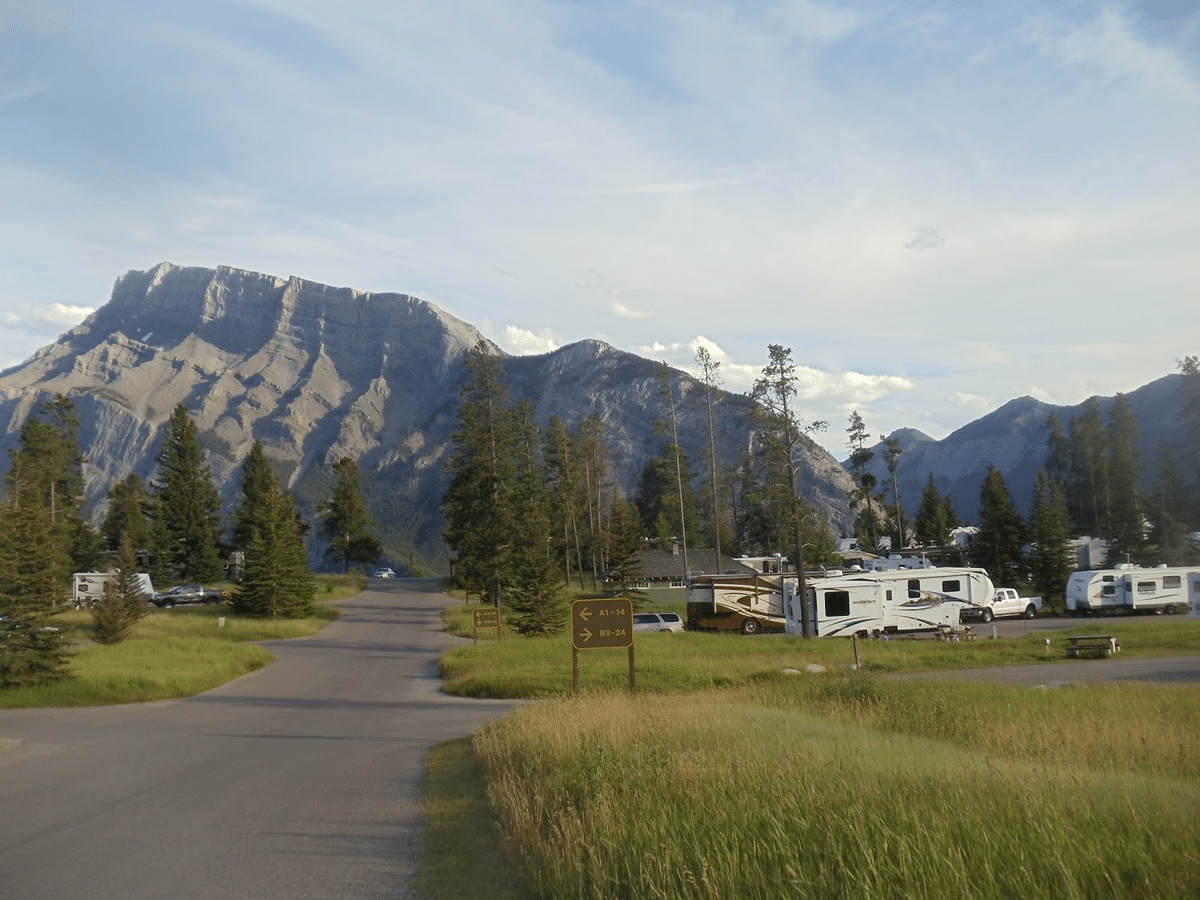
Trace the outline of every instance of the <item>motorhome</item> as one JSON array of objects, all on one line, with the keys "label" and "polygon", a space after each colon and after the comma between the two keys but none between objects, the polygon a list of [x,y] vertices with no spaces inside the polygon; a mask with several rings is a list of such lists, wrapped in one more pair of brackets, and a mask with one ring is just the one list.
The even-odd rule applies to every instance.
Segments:
[{"label": "motorhome", "polygon": [[[881,636],[901,632],[950,631],[958,627],[966,614],[972,613],[992,600],[996,589],[984,569],[957,567],[934,567],[930,568],[851,572],[841,576],[813,581],[806,588],[814,635],[820,636]],[[784,585],[785,632],[801,635],[803,608],[794,583]]]},{"label": "motorhome", "polygon": [[1185,614],[1200,615],[1200,567],[1168,567],[1144,568],[1128,564],[1122,564],[1113,569],[1076,571],[1069,577],[1066,588],[1065,606],[1068,615],[1086,615],[1100,613],[1127,612],[1161,614]]},{"label": "motorhome", "polygon": [[[687,612],[688,630],[739,631],[746,634],[754,634],[764,631],[784,631],[783,588],[785,576],[781,574],[760,574],[749,572],[744,574],[716,575],[697,575],[689,580]],[[795,582],[795,573],[790,573],[790,581]]]}]

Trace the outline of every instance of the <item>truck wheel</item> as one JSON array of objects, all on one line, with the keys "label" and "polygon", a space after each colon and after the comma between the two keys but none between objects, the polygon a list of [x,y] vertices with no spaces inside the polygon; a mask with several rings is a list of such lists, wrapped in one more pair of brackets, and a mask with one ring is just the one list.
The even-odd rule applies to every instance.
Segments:
[{"label": "truck wheel", "polygon": [[743,620],[741,628],[743,634],[751,635],[759,633],[761,626],[759,620],[752,618],[747,618]]},{"label": "truck wheel", "polygon": [[1034,605],[1030,604],[1024,611],[1024,619],[1031,619],[1035,618],[1036,614],[1036,609]]},{"label": "truck wheel", "polygon": [[993,618],[993,613],[991,609],[984,609],[982,613],[982,621],[986,624],[992,622]]},{"label": "truck wheel", "polygon": [[1165,607],[1164,611],[1166,615],[1174,615],[1177,611],[1175,605],[1169,604]]}]

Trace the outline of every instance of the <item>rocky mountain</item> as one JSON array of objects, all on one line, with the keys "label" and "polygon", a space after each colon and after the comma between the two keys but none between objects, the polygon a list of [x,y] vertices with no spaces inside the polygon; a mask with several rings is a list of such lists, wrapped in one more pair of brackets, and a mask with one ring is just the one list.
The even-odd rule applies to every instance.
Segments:
[{"label": "rocky mountain", "polygon": [[[466,378],[465,353],[483,337],[476,329],[427,302],[400,293],[374,294],[228,268],[185,268],[164,263],[148,271],[130,271],[117,280],[110,300],[80,325],[24,363],[0,373],[0,445],[13,448],[24,420],[55,393],[70,395],[80,416],[87,490],[96,518],[103,516],[108,488],[133,471],[151,480],[163,426],[177,403],[185,404],[195,419],[228,510],[238,497],[238,466],[256,438],[308,515],[331,492],[331,464],[343,455],[357,459],[364,476],[364,493],[377,520],[388,562],[402,565],[412,552],[428,568],[447,570],[440,506],[446,484],[443,463],[450,449],[460,392]],[[605,419],[615,482],[630,494],[647,459],[661,454],[666,440],[655,432],[654,421],[668,417],[659,377],[662,364],[619,351],[599,341],[584,341],[541,356],[510,357],[495,348],[516,397],[534,399],[543,422],[554,414],[573,426],[594,412]],[[807,458],[805,492],[844,530],[851,520],[845,497],[851,482],[837,461],[814,443]],[[721,392],[719,454],[731,466],[751,435],[748,398]],[[708,440],[707,413],[688,397],[699,385],[678,372],[681,444],[698,461]],[[312,558],[319,564],[323,547],[312,547]]]},{"label": "rocky mountain", "polygon": [[[989,414],[966,425],[939,441],[910,428],[894,432],[903,450],[897,469],[897,479],[906,511],[916,514],[931,472],[940,492],[951,497],[958,515],[966,522],[978,522],[980,491],[989,465],[995,465],[1003,474],[1019,513],[1029,517],[1037,472],[1042,469],[1049,455],[1047,421],[1051,412],[1056,413],[1065,433],[1073,419],[1083,412],[1084,404],[1071,406],[1051,405],[1027,396],[1010,401]],[[1181,375],[1171,374],[1126,394],[1134,412],[1140,434],[1139,442],[1146,485],[1151,483],[1160,445],[1179,449],[1185,440],[1182,419]],[[870,468],[883,485],[891,480],[883,459],[884,443],[873,446],[876,455]],[[1107,425],[1114,397],[1096,397],[1103,420]]]}]

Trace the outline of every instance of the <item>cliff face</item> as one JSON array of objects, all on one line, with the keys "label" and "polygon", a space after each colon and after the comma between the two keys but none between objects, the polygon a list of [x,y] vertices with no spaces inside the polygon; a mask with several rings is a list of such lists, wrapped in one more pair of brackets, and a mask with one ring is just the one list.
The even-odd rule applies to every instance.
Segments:
[{"label": "cliff face", "polygon": [[[329,466],[342,455],[358,460],[390,561],[401,562],[412,549],[429,564],[445,566],[440,505],[445,486],[443,467],[466,373],[464,355],[483,337],[476,329],[424,301],[401,294],[373,294],[227,268],[183,268],[164,263],[146,272],[132,271],[118,279],[108,304],[22,365],[0,374],[0,441],[11,448],[26,417],[58,392],[71,396],[79,413],[88,493],[100,512],[109,487],[132,471],[152,479],[162,428],[176,404],[186,404],[202,435],[217,482],[228,504],[238,498],[238,466],[256,438],[308,513],[329,493]],[[616,481],[631,490],[646,460],[661,453],[665,440],[654,433],[653,421],[669,417],[658,376],[660,364],[587,340],[538,357],[502,357],[514,396],[534,399],[542,422],[556,414],[572,427],[593,412],[606,420]],[[841,528],[849,520],[844,494],[850,480],[834,459],[814,444],[810,455],[809,490]],[[749,407],[745,398],[722,393],[720,454],[731,466],[749,439]],[[707,419],[698,405],[678,400],[682,443],[697,462],[707,441]],[[682,394],[697,386],[685,375]]]}]

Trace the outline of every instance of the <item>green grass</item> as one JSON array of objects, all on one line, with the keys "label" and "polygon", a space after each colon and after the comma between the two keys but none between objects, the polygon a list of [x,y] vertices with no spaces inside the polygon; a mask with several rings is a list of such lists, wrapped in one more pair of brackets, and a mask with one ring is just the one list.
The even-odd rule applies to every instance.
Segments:
[{"label": "green grass", "polygon": [[126,641],[113,645],[97,645],[90,639],[94,629],[91,612],[73,610],[59,614],[54,620],[73,644],[70,667],[71,677],[53,684],[0,691],[0,708],[71,707],[141,702],[189,696],[206,691],[271,663],[273,654],[253,642],[297,637],[316,633],[338,615],[337,610],[324,602],[361,592],[363,579],[352,576],[317,576],[317,610],[312,617],[295,620],[264,620],[234,615],[227,604],[149,610]]},{"label": "green grass", "polygon": [[[488,855],[482,868],[471,863],[477,849],[453,860],[453,882],[438,882],[450,861],[431,859],[422,897],[469,898],[528,882],[528,898],[622,898],[1187,897],[1200,896],[1200,753],[1200,690],[1191,686],[1121,683],[1049,689],[891,678],[892,673],[1065,661],[1066,635],[1104,633],[1119,637],[1126,657],[1200,654],[1200,623],[1177,619],[1113,621],[1085,621],[1069,631],[973,642],[861,641],[857,671],[852,642],[716,634],[637,635],[637,696],[627,692],[627,654],[618,650],[582,652],[582,697],[571,698],[569,637],[486,640],[445,653],[441,664],[450,691],[470,695],[542,698],[474,734],[471,757],[458,748],[437,780],[427,781],[427,802],[433,810],[446,784],[471,811],[456,833],[465,846],[507,852],[501,867]],[[808,662],[825,666],[821,675],[803,671]],[[474,783],[486,781],[486,803]]]},{"label": "green grass", "polygon": [[[767,636],[687,632],[675,634],[636,634],[634,647],[638,690],[648,692],[697,690],[712,687],[732,687],[787,668],[802,669],[811,663],[840,671],[855,664],[854,647],[850,639]],[[1065,662],[1066,635],[1101,633],[1115,635],[1121,643],[1123,658],[1200,654],[1200,620],[1165,619],[1157,620],[1088,622],[1063,632],[1033,633],[1014,638],[952,642],[925,640],[858,641],[858,659],[864,672],[893,673]],[[572,690],[570,635],[522,639],[505,633],[498,642],[488,632],[476,643],[448,651],[439,662],[446,692],[465,696],[502,698],[567,696]],[[628,685],[628,657],[621,651],[581,651],[581,685],[584,690],[606,690]],[[465,636],[471,636],[470,624],[461,607],[453,607],[444,614],[450,629],[463,633],[457,623],[466,619]],[[1049,655],[1044,641],[1048,635],[1051,641]]]}]

